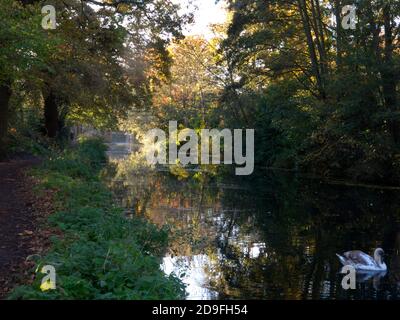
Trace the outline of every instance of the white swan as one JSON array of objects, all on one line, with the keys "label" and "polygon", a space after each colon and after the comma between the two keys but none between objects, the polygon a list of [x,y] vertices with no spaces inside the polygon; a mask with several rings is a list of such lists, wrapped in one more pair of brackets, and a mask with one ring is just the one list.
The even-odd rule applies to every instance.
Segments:
[{"label": "white swan", "polygon": [[363,271],[386,271],[387,267],[383,260],[383,256],[384,252],[382,248],[377,248],[374,253],[374,258],[365,253],[361,251],[350,251],[343,254],[343,256],[337,254],[338,257],[343,265],[345,266],[349,265],[354,267],[356,270]]}]

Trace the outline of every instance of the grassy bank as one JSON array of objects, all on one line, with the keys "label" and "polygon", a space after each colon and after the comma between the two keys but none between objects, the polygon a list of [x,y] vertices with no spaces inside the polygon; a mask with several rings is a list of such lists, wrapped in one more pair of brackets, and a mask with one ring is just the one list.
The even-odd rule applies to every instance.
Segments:
[{"label": "grassy bank", "polygon": [[56,281],[57,289],[44,291],[41,287],[42,273],[38,272],[34,284],[19,287],[10,295],[9,299],[178,299],[184,297],[184,287],[176,277],[167,277],[160,269],[161,257],[167,244],[168,236],[167,230],[160,230],[154,225],[141,218],[128,219],[123,216],[123,209],[114,206],[111,193],[101,181],[100,174],[106,161],[104,144],[97,140],[88,140],[80,143],[77,147],[67,150],[55,158],[46,160],[43,166],[32,173],[39,182],[39,190],[49,189],[56,190],[56,201],[60,211],[51,216],[49,223],[62,230],[62,236],[54,238],[52,247],[46,257],[38,258],[36,270],[40,270],[45,265],[55,266],[57,276]]}]

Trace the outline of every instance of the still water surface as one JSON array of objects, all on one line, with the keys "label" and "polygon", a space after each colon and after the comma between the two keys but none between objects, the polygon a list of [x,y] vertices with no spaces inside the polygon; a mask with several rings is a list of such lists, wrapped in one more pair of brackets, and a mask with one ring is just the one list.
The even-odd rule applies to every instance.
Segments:
[{"label": "still water surface", "polygon": [[[171,242],[161,268],[168,274],[174,273],[187,284],[188,299],[398,299],[400,292],[400,191],[326,185],[317,180],[306,180],[295,176],[269,172],[259,173],[249,177],[210,177],[200,174],[192,174],[187,178],[177,177],[169,172],[139,169],[131,160],[120,160],[111,184],[122,205],[130,212],[147,217],[157,224],[171,226]],[[389,269],[386,275],[368,275],[358,278],[356,290],[343,291],[341,284],[340,264],[335,254],[350,250],[357,249],[371,253],[375,247],[382,247],[386,253],[385,259]]]}]

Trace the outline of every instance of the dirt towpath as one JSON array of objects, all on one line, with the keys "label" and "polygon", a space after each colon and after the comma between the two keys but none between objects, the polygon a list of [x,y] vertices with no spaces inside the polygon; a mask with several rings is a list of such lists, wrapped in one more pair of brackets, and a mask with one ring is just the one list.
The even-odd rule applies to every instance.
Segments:
[{"label": "dirt towpath", "polygon": [[29,181],[24,174],[27,169],[39,164],[41,161],[33,157],[25,157],[4,162],[0,162],[0,299],[4,298],[10,289],[14,286],[13,282],[18,275],[14,274],[18,268],[32,252],[30,236],[34,234],[36,218],[35,220],[32,198],[32,190]]}]

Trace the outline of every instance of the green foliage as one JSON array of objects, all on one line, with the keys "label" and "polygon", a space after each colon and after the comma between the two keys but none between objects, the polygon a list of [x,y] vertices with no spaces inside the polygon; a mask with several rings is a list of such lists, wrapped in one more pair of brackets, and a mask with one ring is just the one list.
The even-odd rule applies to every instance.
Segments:
[{"label": "green foliage", "polygon": [[103,166],[106,161],[105,150],[106,152],[106,147],[100,139],[89,139],[87,140],[81,140],[78,148],[72,150],[68,149],[63,152],[53,161],[49,161],[46,165],[47,169],[72,178],[77,178],[89,180],[97,179],[96,171]]},{"label": "green foliage", "polygon": [[[289,169],[299,169],[320,175],[372,182],[398,184],[400,144],[399,98],[399,55],[400,7],[396,1],[359,1],[353,4],[347,1],[319,0],[278,1],[274,0],[228,0],[232,18],[227,31],[227,37],[221,43],[220,49],[234,81],[226,85],[223,104],[229,125],[236,125],[237,121],[248,127],[257,127],[257,156],[258,164]],[[341,9],[347,4],[357,5],[358,24],[355,30],[344,30],[341,25]],[[235,111],[235,104],[242,110],[231,119],[227,110]],[[337,20],[336,25],[331,22],[333,15]]]},{"label": "green foliage", "polygon": [[0,42],[2,45],[0,47],[0,85],[5,81],[18,79],[23,76],[26,79],[32,77],[32,69],[37,67],[42,68],[46,66],[45,61],[54,52],[57,41],[47,39],[46,35],[41,26],[40,5],[23,6],[20,1],[6,0],[0,0]]},{"label": "green foliage", "polygon": [[57,290],[42,292],[40,286],[42,277],[39,272],[32,286],[21,286],[10,295],[9,299],[156,299],[176,299],[185,297],[184,288],[181,282],[173,276],[166,276],[160,269],[161,258],[168,240],[168,233],[166,229],[161,229],[141,218],[127,219],[123,214],[123,210],[114,206],[111,194],[98,178],[105,159],[105,146],[98,140],[84,140],[76,148],[66,151],[60,156],[45,163],[44,167],[36,171],[34,175],[41,180],[41,188],[57,190],[57,199],[64,209],[50,217],[50,223],[62,230],[62,236],[54,239],[52,247],[48,255],[37,260],[37,271],[46,264],[55,266],[57,273]]},{"label": "green foliage", "polygon": [[53,142],[39,134],[33,132],[30,136],[24,135],[17,131],[10,133],[7,141],[8,145],[8,153],[12,155],[15,154],[26,154],[26,153],[37,156],[49,156],[57,149]]},{"label": "green foliage", "polygon": [[[191,15],[179,14],[179,5],[168,1],[149,0],[143,1],[132,1],[122,4],[118,1],[101,1],[55,0],[50,3],[40,0],[26,1],[0,0],[0,154],[5,155],[8,147],[6,137],[10,128],[17,128],[11,120],[17,122],[30,113],[27,105],[33,106],[41,115],[42,134],[52,138],[65,139],[68,135],[66,127],[76,124],[90,125],[102,129],[117,129],[118,121],[125,118],[129,111],[136,110],[149,104],[151,96],[150,85],[168,74],[170,61],[166,47],[173,38],[182,38],[182,26],[191,20]],[[42,15],[41,10],[44,4],[50,4],[56,8],[57,25],[55,29],[45,31],[42,27]],[[31,130],[36,130],[35,123]],[[103,6],[95,6],[101,2]]]}]

